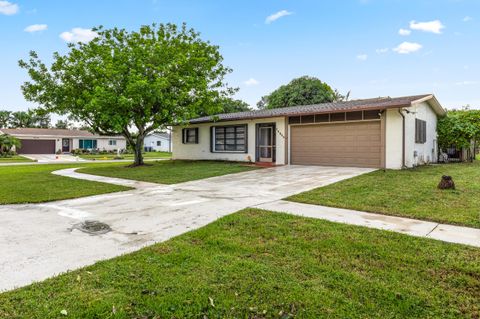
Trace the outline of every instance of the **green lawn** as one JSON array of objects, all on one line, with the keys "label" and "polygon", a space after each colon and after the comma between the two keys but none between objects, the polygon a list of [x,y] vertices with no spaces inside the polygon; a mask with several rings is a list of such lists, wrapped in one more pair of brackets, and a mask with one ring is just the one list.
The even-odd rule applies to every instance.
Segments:
[{"label": "green lawn", "polygon": [[19,155],[13,155],[15,156],[7,157],[0,157],[0,164],[3,163],[9,163],[26,162],[33,162],[33,160],[27,158]]},{"label": "green lawn", "polygon": [[[114,154],[97,154],[93,155],[89,154],[79,155],[80,158],[92,160],[113,160],[118,155]],[[147,152],[143,154],[145,159],[156,159],[169,158],[171,157],[171,153],[167,152]],[[123,154],[121,155],[122,159],[129,159],[133,160],[135,155],[131,154]]]},{"label": "green lawn", "polygon": [[128,179],[165,184],[174,184],[188,181],[201,179],[228,174],[242,172],[255,169],[255,167],[245,165],[241,163],[213,161],[190,161],[170,160],[168,161],[148,162],[149,165],[138,167],[128,167],[124,165],[95,166],[91,166],[87,168],[82,168],[80,172],[90,174]]},{"label": "green lawn", "polygon": [[200,229],[143,249],[137,252],[106,261],[10,292],[0,294],[0,318],[61,318],[63,309],[69,314],[65,318],[358,318],[479,318],[480,311],[480,249],[383,231],[251,209],[228,216]]},{"label": "green lawn", "polygon": [[[405,170],[397,170],[377,171],[346,180],[324,187],[289,197],[288,200],[305,203],[337,207],[401,216],[480,228],[480,162],[442,165],[434,165]],[[456,185],[457,190],[440,190],[436,188],[442,175],[451,175]]]},{"label": "green lawn", "polygon": [[71,167],[78,167],[78,164],[74,165],[56,164],[54,165],[36,165],[14,166],[0,166],[0,179],[1,183],[0,192],[0,204],[32,203],[74,198],[107,193],[130,189],[125,187],[70,178],[58,176],[51,174],[52,171]]}]

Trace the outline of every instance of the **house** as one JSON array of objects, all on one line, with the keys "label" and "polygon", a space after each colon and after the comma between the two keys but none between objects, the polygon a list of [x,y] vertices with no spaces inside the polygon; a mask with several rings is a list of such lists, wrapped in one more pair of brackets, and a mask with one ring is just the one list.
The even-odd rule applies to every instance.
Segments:
[{"label": "house", "polygon": [[16,128],[12,129],[0,129],[0,134],[8,134],[21,140],[21,148],[15,151],[19,154],[44,154],[67,153],[77,149],[82,149],[89,150],[94,149],[110,151],[114,151],[118,149],[122,150],[126,148],[126,141],[124,137],[120,136],[104,136],[96,135],[84,130],[55,129],[33,128]]},{"label": "house", "polygon": [[171,145],[170,141],[171,137],[169,133],[161,132],[154,132],[147,135],[144,140],[144,149],[146,152],[157,151],[167,152],[171,152]]},{"label": "house", "polygon": [[174,126],[172,135],[173,151],[173,159],[244,161],[249,162],[265,162],[275,164],[346,166],[398,169],[434,162],[438,160],[437,133],[437,118],[446,113],[433,94],[391,98],[385,97],[273,109],[234,113],[203,117],[190,120],[187,126]]}]

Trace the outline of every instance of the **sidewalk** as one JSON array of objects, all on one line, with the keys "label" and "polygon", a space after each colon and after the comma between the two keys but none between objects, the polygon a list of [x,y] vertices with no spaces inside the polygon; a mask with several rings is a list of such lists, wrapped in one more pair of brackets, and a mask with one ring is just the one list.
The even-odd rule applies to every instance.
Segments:
[{"label": "sidewalk", "polygon": [[262,204],[255,206],[257,208],[313,218],[324,219],[329,221],[342,223],[397,232],[414,236],[429,238],[443,241],[480,247],[480,229],[458,226],[442,224],[432,222],[400,217],[343,209],[278,200],[271,202]]}]

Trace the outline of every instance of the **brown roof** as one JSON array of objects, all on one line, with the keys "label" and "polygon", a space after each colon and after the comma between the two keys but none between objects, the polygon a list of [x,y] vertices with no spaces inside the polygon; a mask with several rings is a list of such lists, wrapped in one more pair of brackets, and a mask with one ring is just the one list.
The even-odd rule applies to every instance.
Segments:
[{"label": "brown roof", "polygon": [[364,110],[375,109],[381,109],[405,107],[411,106],[413,102],[424,100],[434,99],[438,105],[436,113],[443,114],[444,111],[432,94],[425,94],[423,95],[408,96],[391,98],[392,97],[382,97],[367,99],[363,99],[340,102],[335,102],[310,105],[295,106],[282,108],[249,111],[245,112],[229,113],[203,117],[190,120],[190,124],[220,121],[227,121],[276,117],[314,114]]},{"label": "brown roof", "polygon": [[6,134],[17,136],[25,135],[32,136],[47,136],[68,137],[92,137],[97,136],[86,130],[77,130],[61,129],[29,128],[15,128],[13,129],[0,129],[0,131]]}]

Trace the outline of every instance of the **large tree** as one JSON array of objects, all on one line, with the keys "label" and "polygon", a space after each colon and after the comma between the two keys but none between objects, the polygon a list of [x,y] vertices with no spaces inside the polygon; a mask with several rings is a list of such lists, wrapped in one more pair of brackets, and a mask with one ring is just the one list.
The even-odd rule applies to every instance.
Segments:
[{"label": "large tree", "polygon": [[130,32],[123,29],[104,29],[100,27],[93,29],[99,35],[90,42],[70,44],[68,53],[64,55],[54,53],[53,64],[49,68],[40,60],[35,52],[30,52],[30,61],[19,61],[20,66],[28,71],[31,81],[24,84],[22,88],[26,100],[38,102],[45,111],[66,115],[74,120],[87,123],[95,132],[102,134],[122,134],[135,151],[135,165],[143,165],[142,149],[145,136],[150,132],[164,128],[171,123],[185,123],[191,118],[203,113],[214,114],[221,108],[220,100],[232,94],[234,90],[227,87],[223,79],[231,70],[222,64],[223,59],[218,47],[200,39],[199,33],[183,25],[179,27],[173,24],[154,24],[150,26],[142,26],[139,31]]},{"label": "large tree", "polygon": [[349,98],[338,93],[338,91],[334,91],[329,85],[317,78],[308,76],[301,76],[303,77],[296,78],[286,85],[283,85],[268,95],[262,97],[260,101],[257,103],[257,107],[261,109],[269,109],[300,105],[306,105],[330,102],[347,98]]},{"label": "large tree", "polygon": [[460,110],[449,110],[445,116],[439,120],[437,125],[438,137],[438,143],[440,148],[447,148],[453,145],[459,148],[464,147],[468,149],[473,141],[477,146],[480,140],[480,110],[470,110],[467,106],[462,109]]},{"label": "large tree", "polygon": [[0,128],[8,128],[10,123],[11,117],[11,111],[4,110],[0,110]]}]

